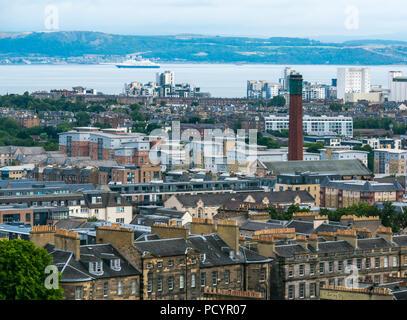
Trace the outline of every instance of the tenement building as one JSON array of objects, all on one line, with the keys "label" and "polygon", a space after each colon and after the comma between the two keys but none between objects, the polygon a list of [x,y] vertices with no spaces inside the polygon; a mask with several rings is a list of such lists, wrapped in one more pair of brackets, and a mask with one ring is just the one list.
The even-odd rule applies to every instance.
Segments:
[{"label": "tenement building", "polygon": [[269,279],[271,259],[239,245],[239,230],[237,224],[232,221],[221,221],[216,224],[210,219],[194,219],[191,224],[191,235],[185,227],[171,224],[157,224],[152,227],[152,232],[158,235],[160,239],[134,241],[134,232],[122,228],[118,225],[108,226],[100,226],[96,232],[96,243],[110,243],[122,253],[141,273],[141,290],[140,294],[142,299],[165,299],[176,300],[197,299],[204,296],[205,289],[210,288],[260,293],[263,299],[269,299],[270,293],[270,284]]},{"label": "tenement building", "polygon": [[320,291],[325,285],[332,286],[355,286],[360,282],[383,283],[388,276],[400,272],[405,275],[407,268],[407,235],[393,236],[390,228],[381,227],[373,238],[367,229],[338,230],[334,232],[320,232],[316,234],[305,235],[297,234],[294,240],[290,229],[275,229],[259,231],[252,239],[251,247],[256,249],[259,254],[273,258],[274,262],[272,267],[270,283],[271,287],[271,299],[319,299]]},{"label": "tenement building", "polygon": [[401,201],[403,197],[404,189],[396,179],[393,183],[382,183],[375,181],[371,181],[351,180],[347,181],[341,180],[335,181],[331,181],[327,178],[320,184],[320,206],[330,208],[344,208],[361,202],[373,205],[376,202],[381,202],[390,201],[397,202]]},{"label": "tenement building", "polygon": [[58,269],[62,276],[60,283],[63,289],[63,295],[65,300],[114,300],[118,299],[137,300],[140,298],[140,271],[135,268],[119,251],[110,244],[86,245],[80,245],[80,240],[77,232],[70,231],[47,226],[37,226],[32,228],[30,235],[30,240],[38,247],[44,247],[53,258],[53,263]]}]

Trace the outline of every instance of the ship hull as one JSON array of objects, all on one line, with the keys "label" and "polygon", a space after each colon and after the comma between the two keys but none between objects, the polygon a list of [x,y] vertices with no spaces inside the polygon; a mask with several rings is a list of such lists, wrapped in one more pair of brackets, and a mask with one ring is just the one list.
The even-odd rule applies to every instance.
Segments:
[{"label": "ship hull", "polygon": [[117,68],[160,68],[160,66],[130,66],[120,65],[116,65]]}]

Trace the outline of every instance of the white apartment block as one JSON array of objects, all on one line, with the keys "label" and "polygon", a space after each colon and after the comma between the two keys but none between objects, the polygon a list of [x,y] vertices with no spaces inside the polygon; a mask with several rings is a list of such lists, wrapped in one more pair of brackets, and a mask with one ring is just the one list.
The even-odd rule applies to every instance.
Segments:
[{"label": "white apartment block", "polygon": [[[341,116],[335,117],[319,116],[321,117],[309,116],[305,115],[303,118],[303,127],[304,131],[309,135],[327,135],[334,134],[349,137],[353,137],[353,121],[352,117],[347,117]],[[265,118],[265,130],[281,131],[281,129],[289,129],[289,116],[281,116],[271,115]]]},{"label": "white apartment block", "polygon": [[407,101],[407,77],[403,77],[403,73],[400,71],[390,71],[389,74],[389,91],[390,89],[389,101],[398,102],[403,102]]},{"label": "white apartment block", "polygon": [[320,149],[321,160],[350,160],[357,159],[361,161],[367,168],[368,165],[368,152],[366,151],[352,150],[351,149],[345,150],[336,150],[328,148],[326,149]]},{"label": "white apartment block", "polygon": [[337,99],[345,99],[347,93],[369,93],[371,88],[370,72],[370,68],[338,68],[337,73]]}]

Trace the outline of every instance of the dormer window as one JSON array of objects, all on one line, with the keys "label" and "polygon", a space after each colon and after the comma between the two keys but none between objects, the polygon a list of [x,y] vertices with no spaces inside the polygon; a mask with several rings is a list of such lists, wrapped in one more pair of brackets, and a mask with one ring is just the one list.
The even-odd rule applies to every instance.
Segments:
[{"label": "dormer window", "polygon": [[116,271],[120,271],[121,269],[120,263],[120,259],[112,259],[110,265],[111,263],[111,269]]},{"label": "dormer window", "polygon": [[89,265],[89,272],[96,275],[102,275],[103,273],[103,265],[101,261],[99,262],[90,262]]},{"label": "dormer window", "polygon": [[206,254],[205,253],[201,253],[200,256],[200,260],[201,262],[205,262],[206,258]]}]

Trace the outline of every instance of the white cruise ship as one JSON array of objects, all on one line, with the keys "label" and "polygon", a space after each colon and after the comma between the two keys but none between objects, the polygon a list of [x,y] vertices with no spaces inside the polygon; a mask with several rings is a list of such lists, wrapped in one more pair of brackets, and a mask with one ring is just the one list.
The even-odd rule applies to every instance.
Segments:
[{"label": "white cruise ship", "polygon": [[151,61],[147,59],[130,59],[118,64],[116,64],[116,67],[121,68],[160,68],[160,65]]}]

